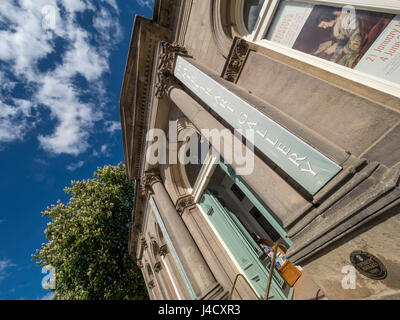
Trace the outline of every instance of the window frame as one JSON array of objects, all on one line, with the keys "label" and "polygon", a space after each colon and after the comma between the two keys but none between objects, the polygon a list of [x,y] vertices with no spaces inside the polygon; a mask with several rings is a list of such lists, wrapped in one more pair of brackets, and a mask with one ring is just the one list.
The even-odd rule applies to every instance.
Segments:
[{"label": "window frame", "polygon": [[[400,97],[400,84],[395,83],[363,72],[346,67],[324,59],[299,51],[263,38],[268,32],[281,0],[266,0],[263,6],[253,32],[249,34],[244,23],[243,12],[243,8],[245,0],[236,0],[235,15],[237,30],[245,40],[251,42],[289,57],[338,75],[342,77],[389,94],[396,97]],[[396,0],[380,0],[380,4],[376,4],[376,0],[287,0],[289,1],[332,6],[340,6],[351,5],[358,9],[375,11],[380,12],[389,12],[395,14],[400,14],[400,1]]]}]

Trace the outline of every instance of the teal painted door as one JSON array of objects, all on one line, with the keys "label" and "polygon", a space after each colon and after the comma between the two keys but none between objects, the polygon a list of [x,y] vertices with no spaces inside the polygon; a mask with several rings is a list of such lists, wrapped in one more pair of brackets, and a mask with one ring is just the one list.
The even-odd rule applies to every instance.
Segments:
[{"label": "teal painted door", "polygon": [[[267,285],[269,272],[270,263],[264,260],[265,255],[254,240],[235,215],[230,210],[223,206],[215,193],[208,189],[203,194],[199,203],[206,215],[240,266],[249,282],[251,283],[261,299],[263,299]],[[275,268],[269,297],[273,300],[282,300],[291,299],[292,292]]]}]

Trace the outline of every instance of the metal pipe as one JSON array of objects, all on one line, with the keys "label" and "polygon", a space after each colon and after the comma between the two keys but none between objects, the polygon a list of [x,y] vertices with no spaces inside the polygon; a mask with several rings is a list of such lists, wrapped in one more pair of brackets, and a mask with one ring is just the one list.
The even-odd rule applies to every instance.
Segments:
[{"label": "metal pipe", "polygon": [[244,279],[249,286],[249,287],[255,295],[256,296],[258,300],[260,300],[257,293],[254,290],[249,282],[243,275],[239,273],[239,274],[236,275],[231,291],[229,296],[228,300],[231,300],[238,278],[241,277]]},{"label": "metal pipe", "polygon": [[[269,298],[269,294],[272,281],[273,271],[274,269],[276,256],[279,245],[283,247],[286,251],[288,249],[285,243],[281,241],[278,241],[274,243],[274,248],[273,257],[271,261],[271,265],[269,275],[268,282],[264,298],[264,300],[268,300]],[[259,301],[260,299],[257,294],[254,290],[249,282],[244,275],[240,273],[236,275],[228,300],[231,300],[233,293],[234,289],[235,289],[238,278],[241,277],[245,280],[248,285]],[[265,258],[268,259],[268,256]]]}]

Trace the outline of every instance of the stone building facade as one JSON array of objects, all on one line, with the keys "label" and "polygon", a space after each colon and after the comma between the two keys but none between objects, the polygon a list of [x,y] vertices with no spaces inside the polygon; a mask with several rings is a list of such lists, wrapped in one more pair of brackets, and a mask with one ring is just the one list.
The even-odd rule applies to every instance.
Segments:
[{"label": "stone building facade", "polygon": [[[124,154],[128,177],[136,182],[135,210],[132,215],[129,251],[143,272],[151,299],[228,299],[263,299],[268,284],[270,263],[252,237],[256,234],[273,242],[282,241],[288,248],[285,255],[303,274],[291,287],[277,270],[273,271],[268,299],[391,299],[400,296],[400,67],[400,36],[400,2],[393,0],[330,0],[308,1],[266,0],[155,0],[153,20],[137,16],[134,25],[120,101]],[[182,164],[175,158],[192,136],[197,137],[199,149],[195,163]],[[215,129],[225,132],[231,143],[217,143],[203,132]],[[167,146],[167,161],[151,161],[163,158],[152,150],[155,143]],[[245,172],[241,155],[246,153],[253,166],[251,172]],[[166,140],[152,138],[160,132],[166,132]],[[200,149],[204,142],[210,143],[212,149]],[[232,291],[237,274],[243,274]]]}]

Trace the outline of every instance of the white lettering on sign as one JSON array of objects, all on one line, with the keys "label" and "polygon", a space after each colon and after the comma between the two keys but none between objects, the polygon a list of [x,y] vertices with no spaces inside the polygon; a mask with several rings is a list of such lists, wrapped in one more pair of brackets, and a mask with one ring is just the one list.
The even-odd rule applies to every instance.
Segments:
[{"label": "white lettering on sign", "polygon": [[339,172],[342,168],[265,115],[258,110],[241,99],[222,85],[181,57],[178,57],[174,75],[180,80],[220,116],[226,121],[235,129],[250,129],[255,131],[252,140],[244,135],[251,143],[257,147],[273,161],[304,187],[313,195],[334,176]]},{"label": "white lettering on sign", "polygon": [[[262,134],[257,128],[257,122],[250,121],[248,116],[245,112],[240,112],[237,120],[238,124],[242,126],[246,125],[249,129],[255,129],[257,133],[261,136],[274,147],[281,152],[286,156],[292,148],[290,146],[286,147],[286,150],[283,150],[281,146],[285,147],[284,143],[277,138],[267,136],[267,130]],[[300,171],[313,176],[319,174],[312,170],[310,161],[306,161],[308,157],[302,157],[293,152],[287,158],[291,163],[298,167]],[[235,114],[235,108],[226,100],[219,96],[215,96],[215,101],[217,106],[223,109],[227,109]],[[208,88],[208,92],[210,92],[212,88]],[[299,165],[302,164],[302,166]]]}]

